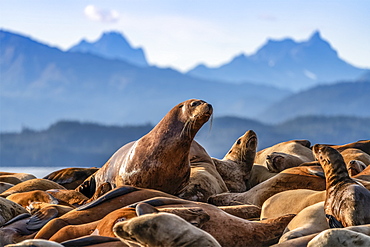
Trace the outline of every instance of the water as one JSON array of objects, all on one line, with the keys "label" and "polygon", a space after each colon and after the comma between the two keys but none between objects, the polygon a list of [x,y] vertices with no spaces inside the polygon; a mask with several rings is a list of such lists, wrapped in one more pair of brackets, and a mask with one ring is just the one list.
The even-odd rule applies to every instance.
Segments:
[{"label": "water", "polygon": [[38,178],[42,178],[54,171],[61,170],[59,169],[69,168],[67,167],[0,167],[0,172],[5,172],[24,173],[29,173],[34,175]]}]

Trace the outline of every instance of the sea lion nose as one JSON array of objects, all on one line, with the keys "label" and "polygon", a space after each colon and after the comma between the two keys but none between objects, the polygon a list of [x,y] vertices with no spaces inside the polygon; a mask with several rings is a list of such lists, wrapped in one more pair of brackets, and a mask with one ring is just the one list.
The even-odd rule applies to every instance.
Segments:
[{"label": "sea lion nose", "polygon": [[207,103],[207,105],[209,109],[209,111],[213,111],[213,106],[211,104]]}]

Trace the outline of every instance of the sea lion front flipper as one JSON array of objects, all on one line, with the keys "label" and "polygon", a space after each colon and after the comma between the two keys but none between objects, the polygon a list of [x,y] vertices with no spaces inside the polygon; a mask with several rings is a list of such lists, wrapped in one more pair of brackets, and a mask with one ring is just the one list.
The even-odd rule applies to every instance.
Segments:
[{"label": "sea lion front flipper", "polygon": [[330,228],[344,228],[344,227],[341,222],[337,220],[334,216],[326,214],[327,215],[325,215],[328,220],[329,220],[328,225],[329,223]]},{"label": "sea lion front flipper", "polygon": [[89,203],[83,205],[77,208],[76,210],[79,211],[88,209],[100,204],[106,201],[117,197],[120,196],[131,193],[132,192],[140,190],[140,189],[135,187],[129,186],[124,186],[117,188],[108,192],[96,200]]},{"label": "sea lion front flipper", "polygon": [[325,178],[325,173],[322,171],[315,170],[308,168],[308,170],[309,174],[324,178]]},{"label": "sea lion front flipper", "polygon": [[46,207],[48,208],[43,208],[36,212],[30,219],[27,223],[27,224],[26,228],[29,230],[38,230],[42,228],[45,224],[54,218],[56,218],[58,214],[59,213],[57,209],[53,207]]},{"label": "sea lion front flipper", "polygon": [[67,240],[61,243],[64,247],[69,247],[88,246],[93,244],[97,244],[120,241],[118,238],[108,237],[104,236],[92,235],[87,235],[89,236],[85,236],[69,240]]},{"label": "sea lion front flipper", "polygon": [[136,212],[137,216],[140,216],[145,214],[158,213],[159,211],[153,206],[149,204],[142,202],[141,202],[137,204],[136,208]]}]

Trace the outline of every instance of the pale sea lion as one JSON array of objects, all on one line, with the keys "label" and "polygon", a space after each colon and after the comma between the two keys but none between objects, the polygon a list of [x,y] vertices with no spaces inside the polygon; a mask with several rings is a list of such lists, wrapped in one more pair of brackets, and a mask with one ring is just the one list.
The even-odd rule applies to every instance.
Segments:
[{"label": "pale sea lion", "polygon": [[43,190],[43,191],[51,189],[65,189],[64,187],[52,181],[45,179],[30,179],[16,185],[5,191],[1,194],[0,195],[2,197],[6,197],[14,193],[25,192],[35,190]]},{"label": "pale sea lion", "polygon": [[325,190],[325,180],[322,173],[322,168],[318,166],[303,166],[301,167],[295,167],[284,170],[273,177],[259,184],[247,191],[242,193],[224,193],[210,197],[208,201],[213,204],[220,206],[231,205],[235,202],[240,202],[246,204],[251,204],[262,207],[262,205],[267,199],[276,194],[283,191],[295,189]]},{"label": "pale sea lion", "polygon": [[249,189],[265,181],[278,174],[279,173],[272,172],[268,170],[265,166],[254,163],[252,167],[250,177],[248,181],[247,188]]},{"label": "pale sea lion", "polygon": [[20,205],[7,199],[0,197],[0,227],[10,220],[16,216],[20,214],[27,213],[27,210]]},{"label": "pale sea lion", "polygon": [[0,194],[10,188],[14,186],[14,184],[4,182],[0,182]]},{"label": "pale sea lion", "polygon": [[324,206],[324,201],[317,203],[312,205],[305,208],[294,217],[290,222],[286,228],[282,236],[278,242],[281,243],[291,239],[309,235],[320,232],[324,230],[329,229],[329,226],[327,222],[325,217]]},{"label": "pale sea lion", "polygon": [[67,168],[58,170],[51,173],[45,176],[44,179],[48,179],[53,181],[61,185],[67,189],[72,190],[76,189],[83,181],[100,169],[98,168],[92,167],[94,168]]},{"label": "pale sea lion", "polygon": [[209,196],[225,192],[229,191],[228,190],[222,178],[216,169],[215,165],[210,157],[206,151],[200,144],[193,140],[190,150],[190,159],[191,169],[190,178],[188,184],[179,192],[178,196],[181,198],[190,200],[197,201],[207,202]]},{"label": "pale sea lion", "polygon": [[291,141],[282,142],[272,146],[264,149],[257,152],[255,160],[255,163],[267,166],[265,162],[268,155],[269,155],[274,152],[280,152],[297,156],[301,158],[304,162],[308,162],[313,161],[315,160],[311,149],[310,148],[311,143],[307,140],[289,140]]},{"label": "pale sea lion", "polygon": [[190,173],[190,168],[189,155],[191,144],[198,130],[208,121],[213,111],[212,106],[204,101],[195,99],[191,99],[181,103],[170,110],[156,126],[147,134],[138,140],[125,145],[115,152],[105,165],[96,172],[95,177],[96,187],[105,182],[111,183],[113,188],[123,185],[130,185],[145,188],[150,188],[160,190],[167,193],[176,194],[185,186],[189,179]]},{"label": "pale sea lion", "polygon": [[272,152],[272,153],[266,156],[266,165],[269,171],[276,173],[278,173],[286,169],[293,167],[295,167],[307,162],[307,159],[305,159],[299,156],[285,153],[281,152]]},{"label": "pale sea lion", "polygon": [[10,244],[6,246],[9,247],[64,247],[64,246],[60,244],[53,241],[44,240],[40,239],[28,239],[16,244]]},{"label": "pale sea lion", "polygon": [[109,192],[92,202],[81,206],[69,212],[58,218],[53,219],[49,222],[37,233],[36,238],[48,239],[60,229],[65,226],[82,224],[92,222],[101,219],[110,212],[133,203],[139,201],[158,196],[177,198],[164,192],[149,189],[145,189],[129,186],[122,186]]},{"label": "pale sea lion", "polygon": [[124,241],[137,242],[143,245],[154,246],[192,246],[196,247],[200,246],[221,247],[221,245],[208,233],[194,226],[178,216],[170,213],[154,213],[152,214],[147,214],[125,221],[116,224],[113,229],[115,234]]},{"label": "pale sea lion", "polygon": [[344,162],[343,158],[336,149],[323,145],[316,144],[313,148],[316,157],[319,161],[325,173],[326,181],[326,189],[325,212],[331,227],[343,227],[366,224],[370,223],[370,191],[365,188],[364,186],[350,178]]},{"label": "pale sea lion", "polygon": [[345,229],[331,229],[323,231],[310,241],[307,246],[309,247],[313,247],[336,246],[344,246],[359,247],[370,246],[370,236],[343,228]]},{"label": "pale sea lion", "polygon": [[355,148],[347,148],[340,152],[346,164],[347,164],[352,160],[358,160],[363,162],[366,166],[370,165],[370,155],[363,151],[359,149]]},{"label": "pale sea lion", "polygon": [[346,163],[348,174],[349,172],[350,177],[352,177],[360,173],[364,170],[365,170],[367,166],[361,161],[359,160],[352,160],[347,163]]},{"label": "pale sea lion", "polygon": [[257,137],[256,133],[252,130],[248,130],[244,135],[237,139],[231,148],[222,160],[217,159],[213,157],[213,161],[218,171],[225,182],[228,189],[232,192],[243,192],[247,190],[247,181],[249,180],[252,167],[255,158],[257,145]]},{"label": "pale sea lion", "polygon": [[[143,202],[154,206],[158,209],[163,208],[202,208],[211,217],[208,221],[204,223],[201,229],[209,233],[223,246],[245,246],[247,242],[251,246],[255,246],[270,245],[277,242],[285,228],[294,215],[288,215],[272,219],[257,222],[243,219],[229,214],[219,208],[216,207],[207,203],[189,201],[180,199],[166,198],[153,198],[141,202]],[[134,203],[131,207],[136,207]]]},{"label": "pale sea lion", "polygon": [[319,191],[304,189],[297,189],[293,190],[289,190],[278,193],[272,196],[265,201],[262,206],[261,215],[261,219],[269,218],[273,218],[287,214],[298,214],[302,210],[307,207],[314,204],[325,200],[326,195],[326,191]]}]

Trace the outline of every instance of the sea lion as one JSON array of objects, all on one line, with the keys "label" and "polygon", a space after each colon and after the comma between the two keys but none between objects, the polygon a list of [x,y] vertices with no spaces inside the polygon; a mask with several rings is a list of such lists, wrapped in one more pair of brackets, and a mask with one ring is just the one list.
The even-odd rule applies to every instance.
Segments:
[{"label": "sea lion", "polygon": [[257,137],[256,133],[252,130],[248,130],[244,135],[237,139],[231,148],[222,160],[217,159],[213,157],[213,161],[218,171],[225,182],[227,187],[230,192],[243,192],[247,190],[247,181],[249,180],[252,167],[255,158],[257,145]]},{"label": "sea lion", "polygon": [[269,218],[273,218],[284,215],[289,214],[298,214],[302,210],[307,207],[314,204],[325,200],[326,195],[326,191],[319,191],[304,189],[296,189],[294,190],[289,190],[281,192],[272,196],[265,201],[262,206],[261,215],[261,219]]},{"label": "sea lion", "polygon": [[69,225],[75,225],[87,223],[101,219],[110,212],[135,202],[158,196],[177,198],[164,192],[149,189],[145,189],[129,186],[122,186],[110,191],[93,202],[83,205],[69,212],[58,218],[53,219],[49,222],[37,233],[36,238],[48,239],[56,232],[63,227]]},{"label": "sea lion", "polygon": [[345,229],[329,229],[324,231],[319,234],[308,243],[307,247],[313,247],[336,246],[346,246],[357,247],[370,246],[370,236],[344,228]]},{"label": "sea lion", "polygon": [[[258,246],[269,245],[277,242],[286,226],[295,215],[287,215],[272,219],[257,222],[243,219],[229,214],[219,208],[216,207],[207,203],[197,202],[179,199],[157,197],[140,202],[143,202],[154,206],[158,209],[165,208],[202,208],[211,217],[208,221],[204,223],[201,229],[209,233],[223,246],[245,246],[247,242],[251,246]],[[135,203],[130,207],[134,207],[139,203]]]},{"label": "sea lion", "polygon": [[231,205],[235,202],[240,202],[246,204],[251,204],[262,207],[262,205],[267,199],[276,194],[283,191],[295,189],[325,190],[325,180],[323,176],[322,168],[318,166],[300,166],[287,169],[279,173],[273,177],[259,184],[247,191],[242,193],[224,193],[210,197],[208,201],[215,205],[222,206]]},{"label": "sea lion", "polygon": [[367,166],[365,169],[353,177],[353,178],[360,179],[368,181],[370,181],[370,166]]},{"label": "sea lion", "polygon": [[102,168],[100,168],[95,174],[96,187],[105,182],[111,183],[113,188],[123,185],[128,185],[146,188],[156,189],[171,194],[176,194],[185,186],[189,179],[190,173],[190,168],[189,155],[191,144],[197,132],[210,117],[213,111],[212,106],[202,100],[192,99],[183,102],[177,105],[169,111],[157,125],[147,134],[136,141],[126,144],[113,154]]},{"label": "sea lion", "polygon": [[228,190],[223,180],[217,170],[211,158],[206,151],[200,144],[193,140],[190,150],[190,159],[191,169],[190,178],[188,184],[179,192],[178,196],[181,198],[190,200],[197,201],[207,202],[209,196],[225,192],[229,191]]},{"label": "sea lion", "polygon": [[350,177],[352,177],[360,173],[364,170],[365,170],[367,166],[361,161],[359,160],[352,160],[347,163],[346,164],[347,170],[349,174]]},{"label": "sea lion", "polygon": [[73,206],[79,207],[78,206],[82,205],[90,199],[88,198],[81,193],[77,191],[73,190],[57,189],[50,189],[52,190],[47,190],[46,192],[51,195],[55,198],[60,202],[63,202]]},{"label": "sea lion", "polygon": [[36,179],[36,176],[32,175],[34,174],[24,173],[20,173],[4,172],[0,172],[0,176],[6,175],[10,175],[19,179],[22,181],[26,181],[32,179]]},{"label": "sea lion", "polygon": [[[36,231],[31,231],[27,229],[27,223],[29,220],[31,215],[28,213],[23,213],[13,218],[0,228],[0,246],[4,246],[8,244],[12,244],[20,242],[26,239],[30,239],[34,237]],[[1,197],[0,200],[2,199]]]},{"label": "sea lion", "polygon": [[0,182],[0,194],[10,188],[14,186],[14,184],[4,182]]},{"label": "sea lion", "polygon": [[370,155],[363,151],[359,149],[355,148],[347,148],[340,152],[346,164],[347,164],[352,160],[358,160],[363,162],[366,166],[370,165]]},{"label": "sea lion", "polygon": [[52,181],[45,179],[31,179],[20,183],[3,192],[0,196],[2,197],[6,197],[14,193],[25,192],[35,190],[40,190],[59,189],[65,189],[64,187]]},{"label": "sea lion", "polygon": [[14,217],[20,214],[27,213],[27,210],[20,205],[14,202],[4,198],[0,197],[0,227],[10,220]]},{"label": "sea lion", "polygon": [[45,176],[44,179],[48,179],[53,181],[61,185],[67,189],[72,190],[76,189],[82,182],[98,170],[100,169],[98,168],[95,167],[91,168],[67,168],[58,170],[51,173]]},{"label": "sea lion", "polygon": [[28,239],[16,244],[10,244],[6,246],[9,247],[64,247],[64,246],[60,244],[53,241],[51,241],[40,239]]},{"label": "sea lion", "polygon": [[48,193],[44,191],[40,190],[32,190],[34,191],[21,192],[12,194],[6,197],[6,199],[10,200],[20,205],[25,208],[31,203],[34,202],[44,202],[52,204],[58,204],[58,200]]},{"label": "sea lion", "polygon": [[267,167],[266,163],[265,163],[267,156],[274,152],[280,152],[297,156],[301,158],[304,162],[308,162],[313,161],[315,160],[311,149],[310,148],[311,143],[307,140],[289,140],[291,141],[282,142],[274,145],[270,147],[264,149],[257,152],[255,160],[255,163],[263,165]]},{"label": "sea lion", "polygon": [[250,177],[247,184],[247,189],[249,189],[261,183],[278,174],[279,173],[272,172],[268,170],[265,166],[254,163],[252,167]]},{"label": "sea lion", "polygon": [[344,227],[357,225],[370,224],[370,191],[366,189],[363,185],[350,178],[343,158],[337,150],[333,148],[324,145],[316,144],[313,148],[316,157],[319,161],[324,171],[326,179],[326,189],[325,212],[331,227]]},{"label": "sea lion", "polygon": [[131,242],[130,246],[122,242],[119,238],[115,237],[109,237],[93,235],[89,235],[91,236],[86,236],[78,238],[65,241],[61,243],[64,247],[85,247],[83,246],[90,247],[141,247],[141,245],[136,245],[132,243]]},{"label": "sea lion", "polygon": [[318,233],[324,230],[329,229],[329,226],[327,222],[325,217],[324,206],[324,201],[317,203],[312,205],[305,208],[294,217],[290,222],[284,231],[284,232],[278,243],[281,243],[291,239],[309,235],[311,234]]},{"label": "sea lion", "polygon": [[115,225],[113,230],[116,235],[125,242],[125,241],[137,243],[148,246],[192,246],[196,247],[200,246],[221,247],[221,245],[208,233],[194,226],[180,217],[176,215],[168,213],[152,213],[138,216],[127,221],[120,222]]},{"label": "sea lion", "polygon": [[320,144],[322,145],[331,147],[341,152],[346,149],[351,148],[356,148],[361,150],[370,155],[370,140],[361,140],[356,142],[340,145],[336,145],[324,144]]},{"label": "sea lion", "polygon": [[266,165],[269,171],[276,173],[278,173],[288,168],[294,167],[298,166],[307,162],[307,159],[305,159],[299,156],[285,153],[281,152],[272,152],[272,153],[266,156]]},{"label": "sea lion", "polygon": [[4,175],[0,176],[0,182],[4,182],[9,183],[15,185],[21,183],[22,181],[18,178],[12,175]]}]

